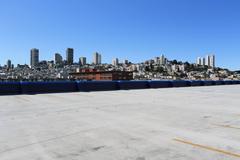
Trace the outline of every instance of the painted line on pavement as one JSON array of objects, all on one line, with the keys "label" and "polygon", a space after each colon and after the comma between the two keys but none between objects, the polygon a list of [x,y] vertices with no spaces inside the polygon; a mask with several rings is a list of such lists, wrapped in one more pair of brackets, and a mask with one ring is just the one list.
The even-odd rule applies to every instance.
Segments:
[{"label": "painted line on pavement", "polygon": [[240,129],[240,127],[237,127],[229,125],[217,124],[213,124],[213,125],[221,127],[229,128],[236,129]]},{"label": "painted line on pavement", "polygon": [[200,148],[207,150],[216,152],[227,155],[235,157],[240,158],[240,154],[234,153],[233,153],[229,151],[224,150],[212,147],[199,144],[184,140],[185,139],[174,138],[173,140],[181,143],[190,145],[195,147]]}]

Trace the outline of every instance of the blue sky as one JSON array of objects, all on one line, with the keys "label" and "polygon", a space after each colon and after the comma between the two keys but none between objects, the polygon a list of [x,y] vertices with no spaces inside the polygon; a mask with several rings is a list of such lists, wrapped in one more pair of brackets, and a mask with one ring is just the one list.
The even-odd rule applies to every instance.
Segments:
[{"label": "blue sky", "polygon": [[67,47],[73,47],[75,50],[75,62],[81,56],[86,56],[88,61],[92,61],[92,53],[96,51],[102,53],[102,58],[104,62],[110,62],[115,57],[122,59],[128,59],[133,62],[143,61],[164,54],[170,59],[175,59],[186,61],[195,62],[197,57],[212,53],[216,54],[217,66],[229,68],[233,70],[240,69],[240,0],[0,0],[0,64],[5,64],[7,59],[11,59],[15,64],[20,63],[29,63],[30,48],[40,48],[40,60],[46,59],[49,60],[53,58],[55,52],[59,52],[65,57],[65,51]]}]

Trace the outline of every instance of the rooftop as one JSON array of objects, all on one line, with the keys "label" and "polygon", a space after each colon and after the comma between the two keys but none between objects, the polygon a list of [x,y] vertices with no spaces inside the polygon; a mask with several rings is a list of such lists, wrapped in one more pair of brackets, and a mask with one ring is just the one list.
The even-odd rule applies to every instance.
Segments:
[{"label": "rooftop", "polygon": [[50,94],[28,95],[0,96],[0,160],[75,160],[79,159],[84,160],[191,160],[199,159],[210,160],[232,160],[240,158],[240,106],[240,85],[228,86],[193,87],[183,88],[176,88],[118,91],[96,92],[81,92]]}]

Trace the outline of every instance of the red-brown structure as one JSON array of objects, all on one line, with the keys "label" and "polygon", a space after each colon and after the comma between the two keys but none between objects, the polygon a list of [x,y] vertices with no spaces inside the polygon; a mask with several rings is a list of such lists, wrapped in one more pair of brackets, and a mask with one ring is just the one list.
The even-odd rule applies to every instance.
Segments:
[{"label": "red-brown structure", "polygon": [[78,71],[80,72],[70,73],[70,75],[73,79],[80,80],[104,80],[102,81],[111,80],[133,80],[133,72],[127,71],[99,71],[95,69],[82,69]]}]

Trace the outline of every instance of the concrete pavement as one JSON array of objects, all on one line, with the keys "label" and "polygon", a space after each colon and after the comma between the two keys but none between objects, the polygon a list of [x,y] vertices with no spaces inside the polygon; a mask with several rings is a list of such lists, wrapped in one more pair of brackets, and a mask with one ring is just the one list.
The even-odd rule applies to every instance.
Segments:
[{"label": "concrete pavement", "polygon": [[222,86],[156,89],[120,91],[68,93],[30,95],[0,96],[0,160],[116,160],[195,160],[199,159],[210,160],[231,160],[240,159],[240,85],[233,86]]}]

